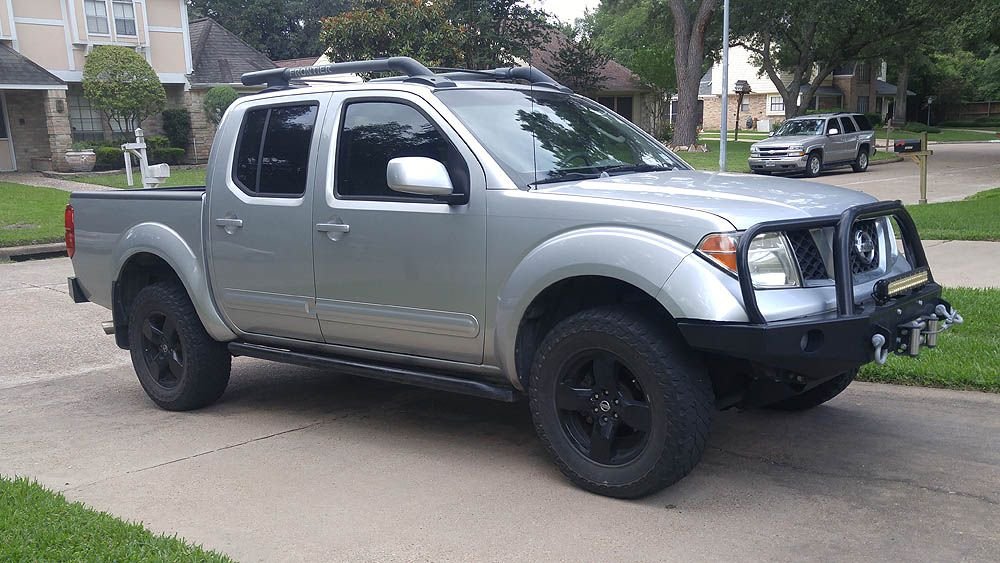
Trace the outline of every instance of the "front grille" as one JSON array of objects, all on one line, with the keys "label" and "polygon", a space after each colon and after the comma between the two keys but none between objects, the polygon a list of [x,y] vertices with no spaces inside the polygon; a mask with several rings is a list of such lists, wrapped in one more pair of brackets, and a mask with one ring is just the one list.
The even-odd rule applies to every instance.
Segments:
[{"label": "front grille", "polygon": [[786,233],[800,267],[801,274],[805,280],[823,280],[832,278],[828,272],[819,249],[810,231],[806,230],[797,230]]},{"label": "front grille", "polygon": [[[858,223],[852,232],[850,253],[852,273],[857,274],[868,272],[874,270],[879,267],[880,259],[879,239],[876,221],[864,221]],[[864,246],[866,250],[864,255],[859,249],[859,245]],[[870,247],[866,246],[870,243]]]}]

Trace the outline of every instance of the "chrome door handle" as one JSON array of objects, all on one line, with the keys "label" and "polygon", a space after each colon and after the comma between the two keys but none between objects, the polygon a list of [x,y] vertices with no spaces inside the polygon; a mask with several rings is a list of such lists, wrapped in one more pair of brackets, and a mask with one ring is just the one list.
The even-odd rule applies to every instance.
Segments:
[{"label": "chrome door handle", "polygon": [[336,223],[321,223],[316,225],[316,229],[320,232],[333,233],[350,233],[350,226],[346,224]]},{"label": "chrome door handle", "polygon": [[216,225],[217,226],[229,228],[243,228],[243,220],[236,218],[218,218],[214,220]]}]

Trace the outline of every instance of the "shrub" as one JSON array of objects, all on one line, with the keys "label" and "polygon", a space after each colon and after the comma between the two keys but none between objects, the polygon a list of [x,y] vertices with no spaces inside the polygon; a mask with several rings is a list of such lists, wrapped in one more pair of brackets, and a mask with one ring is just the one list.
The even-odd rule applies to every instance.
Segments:
[{"label": "shrub", "polygon": [[82,85],[84,94],[94,108],[102,111],[123,131],[134,131],[145,118],[160,111],[166,103],[166,92],[156,73],[142,55],[128,47],[103,45],[95,47],[86,58],[83,71]]},{"label": "shrub", "polygon": [[218,125],[225,111],[239,96],[235,89],[227,85],[212,87],[206,94],[203,101],[203,108],[206,114],[207,119],[214,125]]},{"label": "shrub", "polygon": [[881,127],[883,124],[883,117],[880,113],[874,112],[870,112],[864,114],[872,125],[874,127]]},{"label": "shrub", "polygon": [[975,120],[949,121],[942,122],[938,125],[949,127],[966,127],[970,128],[983,127],[1000,127],[1000,119],[984,119]]},{"label": "shrub", "polygon": [[808,115],[819,114],[835,113],[844,112],[844,108],[839,108],[817,109],[811,109],[804,112]]},{"label": "shrub", "polygon": [[907,131],[919,133],[923,132],[934,133],[940,133],[941,129],[937,127],[932,126],[928,126],[924,124],[917,122],[906,122],[903,129]]},{"label": "shrub", "polygon": [[191,130],[191,119],[190,114],[187,109],[181,108],[173,108],[162,111],[162,124],[164,133],[169,140],[172,147],[185,148],[188,146],[189,138]]},{"label": "shrub", "polygon": [[124,168],[124,161],[123,154],[120,148],[108,147],[97,147],[95,150],[96,159],[95,170],[116,170]]},{"label": "shrub", "polygon": [[145,141],[148,151],[158,149],[163,149],[171,147],[171,141],[166,136],[158,135],[154,135],[145,137]]},{"label": "shrub", "polygon": [[185,149],[181,148],[166,147],[153,149],[148,151],[147,156],[149,164],[154,164],[165,163],[171,165],[179,164],[183,160],[185,153]]}]

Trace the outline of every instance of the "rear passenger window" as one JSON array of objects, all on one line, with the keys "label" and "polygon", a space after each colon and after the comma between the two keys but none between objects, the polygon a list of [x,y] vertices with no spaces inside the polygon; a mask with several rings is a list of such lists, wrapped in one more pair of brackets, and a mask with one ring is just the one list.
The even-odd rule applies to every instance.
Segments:
[{"label": "rear passenger window", "polygon": [[842,133],[852,133],[857,132],[857,128],[854,123],[850,117],[842,117],[840,119],[842,123],[843,127],[842,129]]},{"label": "rear passenger window", "polygon": [[319,106],[313,103],[260,108],[248,111],[245,115],[237,145],[233,174],[234,181],[240,188],[251,195],[267,197],[300,197],[305,191],[312,135]]},{"label": "rear passenger window", "polygon": [[868,119],[865,115],[858,114],[854,116],[854,120],[855,120],[858,126],[859,130],[864,131],[869,131],[873,130],[872,125]]},{"label": "rear passenger window", "polygon": [[391,190],[387,185],[386,172],[389,160],[399,157],[429,157],[445,165],[457,193],[468,193],[469,173],[464,158],[425,115],[410,105],[394,102],[352,102],[346,107],[338,143],[336,178],[336,195],[346,199],[359,199],[435,201],[429,197],[404,194]]}]

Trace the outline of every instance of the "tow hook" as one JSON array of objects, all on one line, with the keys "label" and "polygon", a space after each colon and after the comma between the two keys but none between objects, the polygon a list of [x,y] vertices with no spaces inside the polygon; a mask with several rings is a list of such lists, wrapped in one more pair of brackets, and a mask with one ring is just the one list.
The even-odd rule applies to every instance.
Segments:
[{"label": "tow hook", "polygon": [[874,358],[877,364],[882,365],[887,361],[889,350],[885,346],[885,337],[881,334],[877,333],[872,336],[871,341],[874,348]]},{"label": "tow hook", "polygon": [[[918,356],[922,346],[936,348],[938,335],[954,325],[962,324],[963,318],[956,310],[943,304],[937,304],[934,313],[898,326],[900,336],[897,339],[898,353],[905,354],[914,357]],[[876,361],[878,361],[878,347],[876,347]],[[873,345],[875,344],[873,336]]]}]

